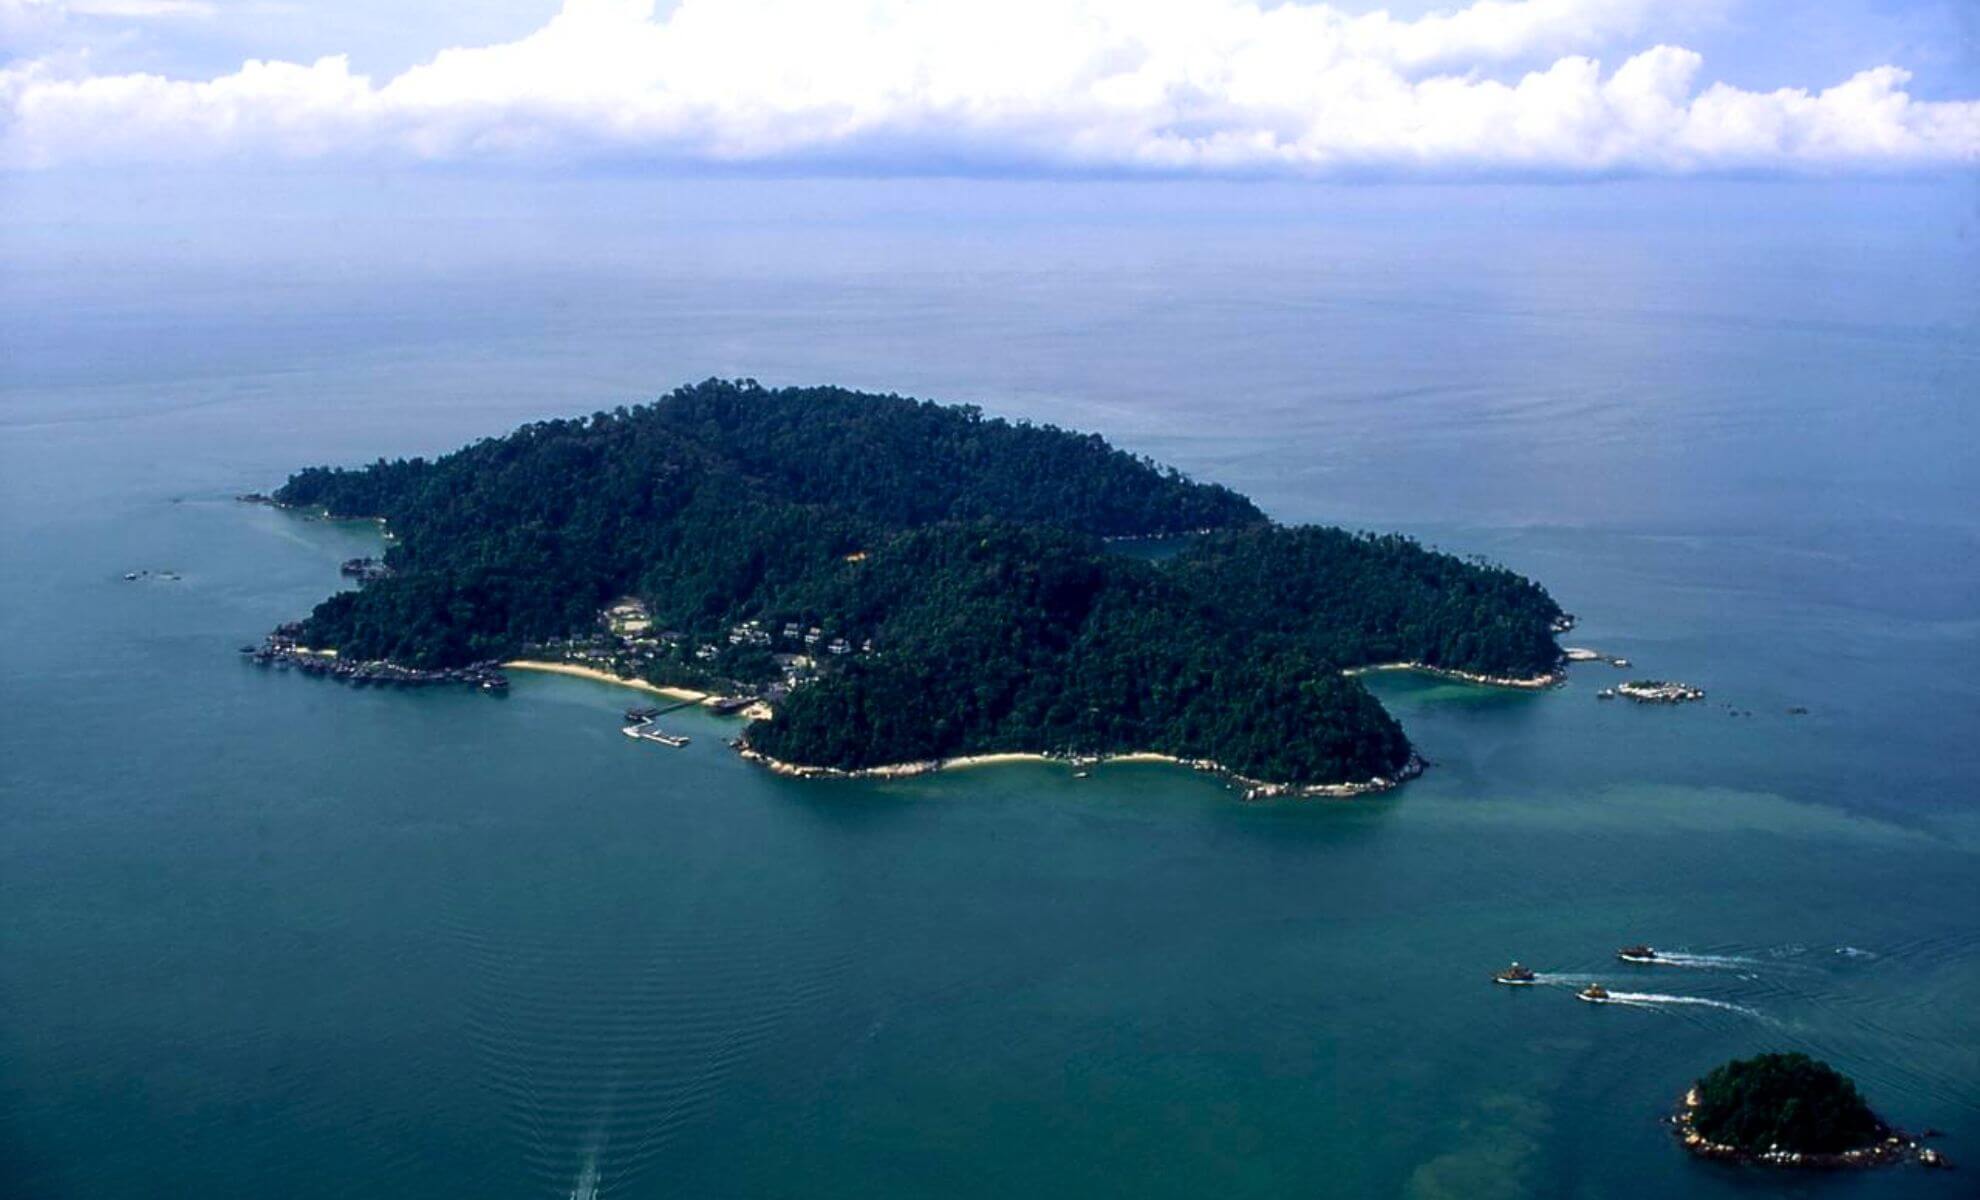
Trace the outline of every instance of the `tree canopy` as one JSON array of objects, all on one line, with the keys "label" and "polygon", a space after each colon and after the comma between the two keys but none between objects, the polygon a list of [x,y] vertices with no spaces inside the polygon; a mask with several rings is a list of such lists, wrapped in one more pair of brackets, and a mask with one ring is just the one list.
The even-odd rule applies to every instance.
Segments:
[{"label": "tree canopy", "polygon": [[[643,668],[663,682],[700,681],[711,670],[753,684],[776,678],[770,647],[724,645],[737,622],[822,629],[858,651],[835,656],[748,733],[753,745],[782,760],[848,768],[996,750],[1153,751],[1213,760],[1254,779],[1315,784],[1395,773],[1411,754],[1399,727],[1345,668],[1399,659],[1485,674],[1539,674],[1559,659],[1551,628],[1561,611],[1541,587],[1511,572],[1431,551],[1406,538],[1272,524],[1244,497],[1110,447],[1102,438],[985,417],[979,410],[829,388],[768,390],[746,381],[708,381],[635,408],[534,424],[442,457],[298,471],[276,495],[282,503],[386,519],[395,536],[388,576],[323,601],[304,624],[304,640],[358,657],[446,667],[596,630],[599,610],[618,596],[637,595],[680,645]],[[1113,552],[1106,539],[1189,535],[1181,552],[1157,561]],[[700,644],[723,648],[712,664],[689,655]]]},{"label": "tree canopy", "polygon": [[1775,1149],[1799,1153],[1832,1154],[1869,1145],[1883,1135],[1883,1127],[1850,1080],[1827,1064],[1797,1052],[1769,1053],[1723,1064],[1697,1083],[1699,1104],[1693,1115],[1694,1127],[1710,1141],[1757,1153]]}]

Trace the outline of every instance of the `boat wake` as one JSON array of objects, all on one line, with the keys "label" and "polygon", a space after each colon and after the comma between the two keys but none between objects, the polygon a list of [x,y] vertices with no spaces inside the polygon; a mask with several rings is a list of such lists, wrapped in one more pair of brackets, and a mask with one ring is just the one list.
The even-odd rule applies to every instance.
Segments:
[{"label": "boat wake", "polygon": [[598,1164],[598,1150],[594,1148],[586,1153],[577,1177],[569,1194],[569,1200],[598,1200],[600,1178]]},{"label": "boat wake", "polygon": [[1637,1007],[1658,1008],[1669,1006],[1703,1006],[1735,1012],[1750,1017],[1758,1018],[1762,1015],[1755,1010],[1735,1003],[1704,997],[1651,993],[1611,991],[1608,997],[1609,1002]]},{"label": "boat wake", "polygon": [[[1654,1008],[1698,1007],[1725,1010],[1758,1019],[1765,1019],[1759,1011],[1744,1005],[1708,997],[1609,990],[1607,1002],[1633,1007]],[[1580,989],[1615,977],[1614,973],[1603,975],[1584,973],[1537,973],[1535,979],[1537,984]]]},{"label": "boat wake", "polygon": [[1739,970],[1763,965],[1752,957],[1737,955],[1700,954],[1658,950],[1654,959],[1640,961],[1640,965],[1663,965],[1701,969]]},{"label": "boat wake", "polygon": [[749,1078],[837,985],[844,964],[840,948],[800,918],[751,940],[721,936],[691,911],[609,916],[590,925],[449,926],[472,984],[461,1021],[484,1064],[484,1082],[500,1098],[526,1168],[538,1182],[538,1194],[592,1200],[630,1188],[727,1096],[738,1078]]}]

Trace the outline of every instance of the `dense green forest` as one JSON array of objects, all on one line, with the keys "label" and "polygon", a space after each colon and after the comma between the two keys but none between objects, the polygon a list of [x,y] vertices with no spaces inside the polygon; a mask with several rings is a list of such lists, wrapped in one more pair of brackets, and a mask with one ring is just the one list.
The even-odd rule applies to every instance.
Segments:
[{"label": "dense green forest", "polygon": [[771,720],[749,731],[753,746],[779,759],[853,767],[1007,749],[1083,752],[1136,749],[1217,761],[1255,780],[1324,782],[1395,774],[1411,752],[1398,726],[1363,687],[1293,637],[1259,636],[1233,625],[1161,567],[1112,554],[1091,540],[1002,523],[932,527],[900,536],[862,562],[839,565],[781,600],[795,611],[830,612],[838,626],[871,635],[875,648],[826,678],[793,692]]},{"label": "dense green forest", "polygon": [[[442,457],[299,471],[275,496],[285,504],[389,521],[391,576],[325,600],[304,623],[304,641],[355,657],[443,667],[599,634],[599,610],[620,596],[638,596],[670,637],[638,667],[659,681],[776,683],[800,649],[817,664],[747,736],[754,747],[785,761],[850,768],[997,750],[1150,750],[1217,761],[1250,778],[1311,784],[1394,774],[1411,754],[1399,727],[1343,668],[1399,659],[1491,675],[1536,675],[1555,667],[1557,606],[1541,587],[1510,572],[1430,551],[1405,538],[1273,525],[1245,498],[1113,448],[1096,436],[988,418],[975,409],[833,389],[764,389],[748,381],[708,381],[639,407],[532,425]],[[1190,535],[1181,552],[1156,562],[1111,551],[1105,539]],[[780,636],[786,626],[823,630],[846,649],[830,656]],[[743,645],[725,634],[752,620],[763,630]]]},{"label": "dense green forest", "polygon": [[1828,1065],[1798,1053],[1770,1053],[1722,1064],[1698,1083],[1699,1104],[1694,1113],[1693,1126],[1710,1141],[1752,1152],[1763,1152],[1773,1148],[1800,1153],[1832,1154],[1870,1145],[1883,1135],[1883,1126],[1863,1100],[1852,1082]]}]

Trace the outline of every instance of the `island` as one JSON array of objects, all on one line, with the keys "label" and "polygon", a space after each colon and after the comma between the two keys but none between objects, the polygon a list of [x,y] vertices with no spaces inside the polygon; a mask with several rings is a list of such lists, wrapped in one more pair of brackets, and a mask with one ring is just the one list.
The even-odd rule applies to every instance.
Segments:
[{"label": "island", "polygon": [[1704,699],[1706,692],[1702,689],[1685,683],[1654,679],[1629,681],[1615,686],[1614,693],[1641,704],[1679,704],[1695,702]]},{"label": "island", "polygon": [[[535,423],[442,456],[299,470],[270,499],[282,507],[380,522],[389,542],[381,561],[347,563],[360,586],[327,598],[268,650],[278,660],[340,663],[343,676],[482,681],[494,662],[563,663],[617,678],[759,701],[738,747],[772,769],[809,774],[901,773],[992,756],[1160,757],[1223,773],[1252,794],[1356,792],[1392,786],[1422,765],[1402,729],[1353,673],[1390,664],[1514,686],[1548,686],[1562,677],[1557,635],[1573,623],[1541,586],[1501,566],[1436,551],[1405,537],[1273,523],[1246,497],[1114,448],[1099,436],[989,417],[977,408],[830,388],[765,388],[749,380],[709,380],[636,407]],[[1162,538],[1163,554],[1123,551]]]},{"label": "island", "polygon": [[1775,1166],[1829,1168],[1880,1165],[1910,1160],[1938,1168],[1948,1165],[1942,1155],[1887,1125],[1865,1103],[1853,1082],[1827,1064],[1797,1052],[1763,1054],[1723,1064],[1704,1077],[1687,1093],[1673,1122],[1685,1147],[1698,1156]]}]

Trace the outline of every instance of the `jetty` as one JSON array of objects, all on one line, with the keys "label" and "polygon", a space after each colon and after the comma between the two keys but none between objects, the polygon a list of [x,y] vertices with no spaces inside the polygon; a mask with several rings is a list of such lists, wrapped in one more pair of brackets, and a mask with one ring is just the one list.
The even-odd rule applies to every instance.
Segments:
[{"label": "jetty", "polygon": [[1629,659],[1604,653],[1600,651],[1583,647],[1564,647],[1562,653],[1564,660],[1570,663],[1582,663],[1599,662],[1618,668],[1628,668],[1631,664]]}]

